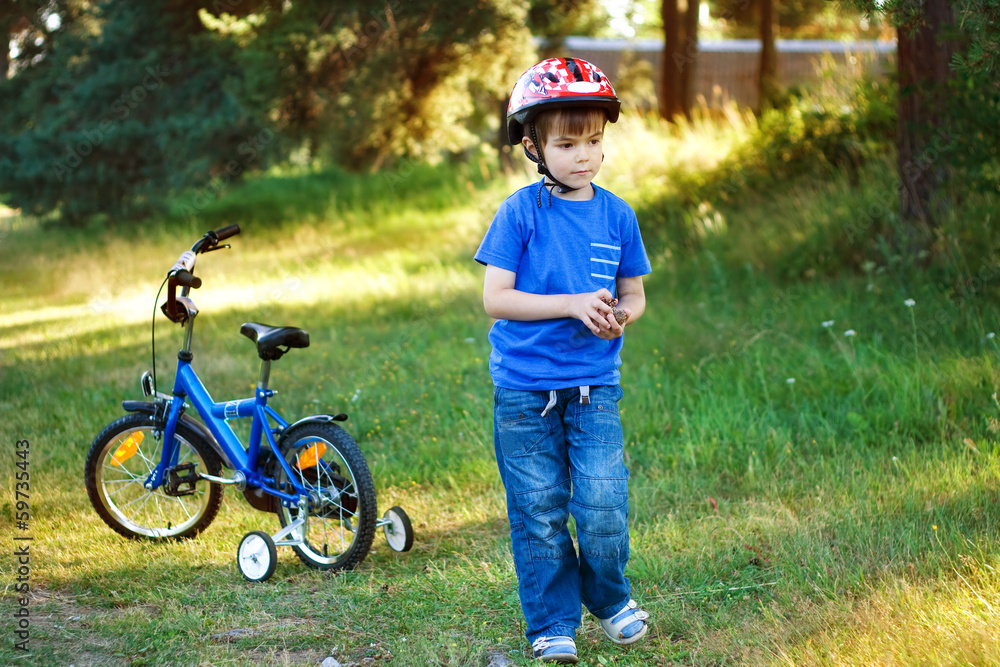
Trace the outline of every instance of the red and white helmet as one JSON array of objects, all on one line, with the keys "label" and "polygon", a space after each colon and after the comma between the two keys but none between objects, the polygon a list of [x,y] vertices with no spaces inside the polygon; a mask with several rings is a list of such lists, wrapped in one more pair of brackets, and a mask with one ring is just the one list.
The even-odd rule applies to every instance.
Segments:
[{"label": "red and white helmet", "polygon": [[538,112],[555,108],[575,106],[592,106],[605,109],[609,122],[617,122],[620,110],[620,102],[609,80],[598,67],[584,60],[575,58],[551,58],[536,64],[521,75],[512,92],[507,111],[507,125],[509,141],[513,145],[520,144],[524,133],[524,125],[532,120]]}]

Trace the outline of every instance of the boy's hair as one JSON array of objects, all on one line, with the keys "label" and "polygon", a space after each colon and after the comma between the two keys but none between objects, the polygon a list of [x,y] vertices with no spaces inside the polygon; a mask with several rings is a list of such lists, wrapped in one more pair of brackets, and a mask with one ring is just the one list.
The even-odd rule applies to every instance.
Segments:
[{"label": "boy's hair", "polygon": [[594,107],[565,107],[539,112],[534,121],[538,140],[543,147],[549,135],[580,135],[590,131],[603,130],[608,119],[606,113],[602,108]]}]

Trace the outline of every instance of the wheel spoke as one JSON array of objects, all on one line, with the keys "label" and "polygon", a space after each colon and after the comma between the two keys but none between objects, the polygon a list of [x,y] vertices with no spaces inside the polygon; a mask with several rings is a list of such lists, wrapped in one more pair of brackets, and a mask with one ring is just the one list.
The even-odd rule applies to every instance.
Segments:
[{"label": "wheel spoke", "polygon": [[[294,481],[310,492],[319,495],[318,502],[309,504],[304,542],[294,548],[302,560],[311,566],[326,569],[350,568],[360,562],[368,552],[374,530],[374,488],[362,455],[356,444],[338,425],[308,425],[300,428],[298,437],[291,436],[286,444],[282,443],[281,452],[289,466],[291,474],[278,470],[279,483]],[[301,515],[296,507],[281,506],[278,511],[282,525],[287,526]],[[360,493],[358,484],[359,474],[363,477]]]},{"label": "wheel spoke", "polygon": [[[125,416],[108,426],[94,442],[88,454],[86,468],[86,485],[91,501],[101,518],[117,532],[130,537],[191,537],[205,528],[214,518],[220,506],[222,489],[216,484],[204,482],[197,485],[193,494],[182,496],[169,496],[162,487],[155,490],[145,486],[161,465],[166,441],[151,416],[134,413]],[[179,463],[193,463],[197,469],[218,475],[219,462],[209,444],[185,422],[179,422],[173,442],[177,449],[175,455]]]}]

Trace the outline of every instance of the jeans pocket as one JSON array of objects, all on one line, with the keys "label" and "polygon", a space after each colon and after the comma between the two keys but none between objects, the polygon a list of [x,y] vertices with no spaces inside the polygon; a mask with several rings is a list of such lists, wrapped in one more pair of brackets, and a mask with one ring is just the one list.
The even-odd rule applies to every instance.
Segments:
[{"label": "jeans pocket", "polygon": [[505,457],[517,457],[529,454],[536,445],[550,435],[551,428],[548,420],[541,416],[548,396],[540,392],[520,391],[498,388],[495,393],[495,409],[494,414],[497,439]]},{"label": "jeans pocket", "polygon": [[589,405],[579,405],[576,414],[577,426],[581,432],[604,443],[623,444],[623,434],[618,407],[618,403],[623,393],[619,385],[591,387],[591,401]]}]

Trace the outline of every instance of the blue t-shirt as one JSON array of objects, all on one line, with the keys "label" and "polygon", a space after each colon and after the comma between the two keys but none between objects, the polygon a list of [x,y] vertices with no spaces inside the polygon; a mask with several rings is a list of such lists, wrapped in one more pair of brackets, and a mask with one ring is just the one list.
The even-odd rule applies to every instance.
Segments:
[{"label": "blue t-shirt", "polygon": [[[616,278],[643,276],[651,271],[634,211],[624,201],[595,184],[593,199],[586,201],[567,200],[543,196],[541,209],[535,203],[539,182],[516,191],[501,205],[474,258],[477,262],[516,272],[516,290],[536,294],[580,294],[606,288],[616,296]],[[495,386],[519,390],[548,390],[587,385],[618,384],[622,337],[609,341],[598,338],[577,318],[561,318],[535,321],[497,320],[491,329],[490,371]]]}]

